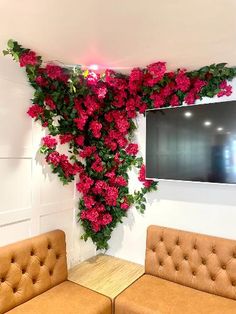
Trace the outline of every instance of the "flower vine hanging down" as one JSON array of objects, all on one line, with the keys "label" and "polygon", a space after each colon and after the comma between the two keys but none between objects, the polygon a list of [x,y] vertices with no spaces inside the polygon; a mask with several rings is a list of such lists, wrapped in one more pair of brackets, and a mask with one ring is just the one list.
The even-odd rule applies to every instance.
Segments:
[{"label": "flower vine hanging down", "polygon": [[[46,161],[64,184],[78,178],[77,189],[81,194],[79,205],[79,219],[84,229],[83,239],[90,237],[99,249],[107,249],[112,231],[116,226],[125,217],[130,206],[134,204],[139,211],[144,212],[146,199],[144,194],[157,189],[157,183],[145,179],[145,168],[141,157],[137,157],[138,151],[138,145],[132,142],[132,136],[136,127],[133,120],[139,114],[144,114],[146,109],[170,106],[180,106],[185,102],[188,106],[204,96],[229,96],[232,92],[232,87],[225,82],[236,76],[236,69],[227,67],[226,64],[213,64],[191,72],[181,69],[174,72],[167,72],[165,62],[155,62],[144,69],[134,68],[128,76],[107,69],[103,75],[96,74],[91,71],[83,71],[78,67],[71,70],[52,64],[42,65],[42,58],[29,49],[25,49],[15,41],[9,40],[7,49],[2,53],[12,55],[13,59],[25,68],[30,84],[35,90],[33,104],[27,112],[35,121],[39,121],[50,133],[42,139],[41,153],[45,154]],[[143,184],[142,189],[130,195],[128,185],[128,171],[133,166],[139,168],[139,179]],[[60,153],[56,150],[58,143],[69,145],[68,156]],[[53,122],[56,117],[58,121],[58,127]]]}]

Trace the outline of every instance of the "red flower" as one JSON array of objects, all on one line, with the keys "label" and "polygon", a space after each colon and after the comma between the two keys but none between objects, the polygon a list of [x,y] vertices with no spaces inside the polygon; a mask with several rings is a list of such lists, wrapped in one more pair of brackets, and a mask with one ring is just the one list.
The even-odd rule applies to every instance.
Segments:
[{"label": "red flower", "polygon": [[127,154],[135,156],[138,152],[138,144],[135,144],[131,143],[127,146],[126,150]]},{"label": "red flower", "polygon": [[33,118],[38,118],[38,116],[42,114],[44,112],[43,108],[38,105],[39,104],[35,104],[29,108],[27,112],[28,115]]},{"label": "red flower", "polygon": [[75,118],[74,121],[75,122],[78,129],[82,131],[84,130],[84,127],[87,121],[88,117],[86,114],[82,114],[80,118]]},{"label": "red flower", "polygon": [[91,209],[95,204],[96,202],[94,198],[92,197],[94,196],[85,195],[83,198],[85,206],[87,209]]},{"label": "red flower", "polygon": [[102,172],[103,170],[102,160],[98,155],[97,153],[95,156],[95,160],[91,166],[92,169],[97,172]]},{"label": "red flower", "polygon": [[166,63],[164,62],[155,62],[157,63],[150,64],[147,68],[148,72],[144,75],[145,85],[153,87],[151,86],[153,86],[162,80],[166,71]]},{"label": "red flower", "polygon": [[180,70],[177,75],[175,79],[176,85],[176,89],[185,92],[189,89],[190,85],[190,80],[186,74],[186,71],[184,70]]},{"label": "red flower", "polygon": [[97,180],[94,187],[93,188],[93,193],[95,194],[99,194],[97,195],[101,194],[103,195],[105,190],[109,189],[108,188],[108,184],[105,181],[101,180]]},{"label": "red flower", "polygon": [[105,226],[112,222],[112,217],[109,213],[105,213],[107,214],[102,215],[102,217],[100,221],[100,224],[104,226]]},{"label": "red flower", "polygon": [[100,138],[101,137],[101,133],[102,125],[100,122],[96,121],[92,121],[90,124],[90,128],[94,137],[96,138]]},{"label": "red flower", "polygon": [[33,65],[33,66],[37,64],[37,57],[35,52],[33,51],[28,51],[30,52],[26,52],[21,55],[19,59],[20,65],[22,67],[29,65]]},{"label": "red flower", "polygon": [[173,95],[170,100],[170,105],[173,107],[175,107],[179,105],[179,99],[177,95]]},{"label": "red flower", "polygon": [[80,157],[84,158],[89,157],[96,151],[96,147],[94,146],[88,146],[83,148],[85,149],[79,153]]},{"label": "red flower", "polygon": [[55,165],[53,166],[58,166],[60,162],[60,154],[57,152],[55,151],[47,155],[46,160],[49,163]]},{"label": "red flower", "polygon": [[55,108],[56,110],[56,105],[51,97],[51,95],[50,97],[49,95],[45,97],[45,101],[44,99],[46,105],[50,107],[50,109],[54,110]]},{"label": "red flower", "polygon": [[90,116],[91,115],[100,108],[100,104],[96,99],[94,96],[89,95],[85,97],[84,104],[86,108],[86,113],[83,113],[83,111],[81,111],[81,106],[80,108],[80,112],[79,110],[77,111],[81,114],[86,114]]},{"label": "red flower", "polygon": [[138,176],[139,181],[141,181],[146,188],[149,188],[153,182],[152,180],[146,180],[146,169],[145,165],[142,165],[139,172],[139,178]]},{"label": "red flower", "polygon": [[75,139],[75,143],[79,146],[83,146],[84,144],[84,139],[85,139],[83,135],[78,135]]},{"label": "red flower", "polygon": [[39,86],[44,87],[48,85],[48,81],[43,77],[40,75],[35,79],[35,81]]},{"label": "red flower", "polygon": [[47,147],[52,149],[53,147],[54,149],[57,144],[57,140],[51,136],[49,135],[47,136],[46,136],[42,138],[43,146],[47,146]]},{"label": "red flower", "polygon": [[99,223],[95,222],[93,222],[92,225],[92,230],[96,233],[100,231],[101,229],[101,225]]},{"label": "red flower", "polygon": [[135,93],[140,90],[141,84],[142,86],[143,76],[143,72],[142,70],[138,68],[134,68],[131,72],[129,78],[129,89],[131,93]]},{"label": "red flower", "polygon": [[70,142],[74,137],[72,134],[66,133],[68,134],[61,134],[59,137],[61,145],[62,144]]},{"label": "red flower", "polygon": [[130,207],[130,203],[129,205],[127,198],[125,197],[123,201],[120,205],[121,209],[126,210]]},{"label": "red flower", "polygon": [[49,78],[53,79],[57,79],[61,78],[62,74],[62,70],[61,67],[55,65],[49,64],[47,64],[46,69],[46,73]]},{"label": "red flower", "polygon": [[153,100],[153,104],[155,108],[159,108],[164,105],[165,101],[164,100],[160,95],[160,94],[155,92],[149,97]]},{"label": "red flower", "polygon": [[95,181],[86,175],[83,175],[80,181],[76,185],[78,191],[84,194],[87,194],[94,182]]},{"label": "red flower", "polygon": [[194,92],[195,91],[191,91],[187,93],[184,99],[185,102],[189,105],[194,104],[195,101],[197,97],[196,96]]},{"label": "red flower", "polygon": [[123,176],[119,176],[115,178],[114,183],[115,184],[119,185],[120,186],[127,186],[128,184],[128,183]]},{"label": "red flower", "polygon": [[117,205],[117,201],[118,195],[119,193],[117,188],[115,187],[109,187],[111,186],[107,187],[105,196],[104,196],[106,204],[109,206],[115,206]]}]

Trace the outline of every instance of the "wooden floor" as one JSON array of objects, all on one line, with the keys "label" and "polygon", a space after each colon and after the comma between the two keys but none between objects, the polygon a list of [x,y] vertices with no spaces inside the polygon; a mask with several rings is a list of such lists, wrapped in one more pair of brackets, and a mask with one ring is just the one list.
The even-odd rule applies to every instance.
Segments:
[{"label": "wooden floor", "polygon": [[87,260],[72,268],[69,272],[69,280],[75,282],[109,297],[113,300],[116,296],[131,284],[137,279],[144,273],[144,267],[141,265],[117,258],[110,256],[101,254]]}]

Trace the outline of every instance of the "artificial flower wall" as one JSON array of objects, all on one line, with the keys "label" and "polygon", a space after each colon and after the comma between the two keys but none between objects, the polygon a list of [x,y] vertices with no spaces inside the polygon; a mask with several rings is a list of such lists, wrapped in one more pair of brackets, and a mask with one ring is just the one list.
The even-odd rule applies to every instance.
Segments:
[{"label": "artificial flower wall", "polygon": [[[192,105],[196,100],[206,96],[229,96],[232,92],[232,87],[226,82],[236,76],[236,69],[227,67],[225,63],[209,65],[195,71],[187,71],[181,68],[174,72],[167,72],[165,62],[156,62],[143,69],[134,68],[128,76],[108,69],[102,75],[88,70],[83,71],[80,67],[70,69],[53,64],[43,65],[42,58],[29,49],[24,48],[15,41],[9,40],[7,49],[2,53],[12,55],[13,59],[25,68],[30,85],[35,89],[32,105],[27,112],[29,116],[46,128],[49,134],[43,138],[41,150],[53,173],[57,174],[63,184],[76,180],[76,188],[81,195],[79,203],[78,219],[84,228],[83,240],[90,238],[96,245],[97,249],[106,249],[113,230],[125,217],[130,206],[135,205],[138,210],[143,213],[145,209],[145,194],[157,189],[157,183],[145,179],[145,168],[142,157],[138,157],[138,144],[133,142],[133,134],[136,128],[135,119],[138,114],[145,114],[146,109],[171,106]],[[139,171],[138,179],[143,183],[143,187],[131,194],[128,186],[129,180],[128,171],[133,167],[137,167]],[[68,145],[68,155],[61,154],[56,150],[59,143]]]}]

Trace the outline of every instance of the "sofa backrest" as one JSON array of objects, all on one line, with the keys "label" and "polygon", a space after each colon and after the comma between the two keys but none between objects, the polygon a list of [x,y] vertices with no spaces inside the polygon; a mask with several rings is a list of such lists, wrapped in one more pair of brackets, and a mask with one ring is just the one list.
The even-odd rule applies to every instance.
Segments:
[{"label": "sofa backrest", "polygon": [[145,272],[152,275],[193,288],[221,296],[236,299],[236,241],[189,232],[156,226],[149,226],[147,233],[146,253],[145,268]]},{"label": "sofa backrest", "polygon": [[65,242],[65,236],[64,231],[56,230],[35,237],[0,248],[0,313],[4,313],[9,310],[59,284],[67,279],[66,247]]}]

